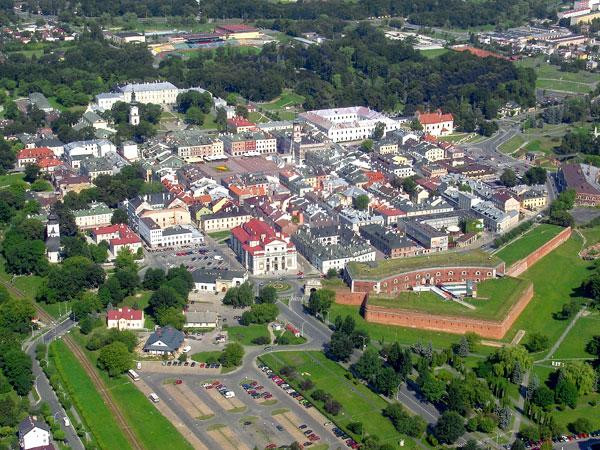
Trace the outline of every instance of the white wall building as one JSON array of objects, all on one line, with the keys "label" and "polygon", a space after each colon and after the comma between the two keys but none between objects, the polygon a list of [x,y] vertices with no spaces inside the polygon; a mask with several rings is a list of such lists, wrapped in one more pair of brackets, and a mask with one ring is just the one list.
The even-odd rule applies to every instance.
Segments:
[{"label": "white wall building", "polygon": [[400,122],[389,118],[382,114],[365,107],[360,106],[356,107],[338,108],[331,109],[317,110],[301,113],[299,117],[322,131],[334,142],[341,142],[363,140],[371,137],[378,123],[384,123],[384,135],[388,132],[399,128]]}]

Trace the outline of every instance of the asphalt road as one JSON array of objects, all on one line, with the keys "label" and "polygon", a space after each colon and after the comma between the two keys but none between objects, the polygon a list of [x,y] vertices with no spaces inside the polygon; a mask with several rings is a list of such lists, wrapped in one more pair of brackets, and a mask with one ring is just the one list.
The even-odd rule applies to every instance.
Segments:
[{"label": "asphalt road", "polygon": [[72,320],[68,319],[54,326],[47,332],[41,336],[37,337],[25,350],[32,360],[32,367],[34,378],[34,388],[40,396],[40,402],[44,402],[48,404],[53,415],[60,425],[61,429],[65,432],[66,439],[66,443],[71,449],[80,450],[84,450],[84,446],[74,430],[73,426],[65,427],[63,419],[67,415],[39,364],[36,358],[35,351],[37,343],[41,340],[44,344],[48,344],[54,339],[67,333],[75,324]]}]

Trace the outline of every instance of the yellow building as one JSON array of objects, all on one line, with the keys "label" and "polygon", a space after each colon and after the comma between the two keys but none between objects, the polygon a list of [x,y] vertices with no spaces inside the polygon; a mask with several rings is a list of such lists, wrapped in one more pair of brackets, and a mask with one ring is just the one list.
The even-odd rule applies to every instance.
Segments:
[{"label": "yellow building", "polygon": [[542,208],[546,206],[548,201],[546,193],[542,192],[528,191],[522,196],[521,201],[521,207],[525,209],[532,210],[537,210]]}]

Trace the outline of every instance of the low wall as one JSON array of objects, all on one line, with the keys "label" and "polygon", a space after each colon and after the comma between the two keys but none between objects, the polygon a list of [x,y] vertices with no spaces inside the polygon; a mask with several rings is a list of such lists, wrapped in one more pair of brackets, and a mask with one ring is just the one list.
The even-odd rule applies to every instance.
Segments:
[{"label": "low wall", "polygon": [[369,322],[414,328],[458,334],[464,334],[468,332],[473,332],[485,338],[496,339],[501,339],[511,327],[533,297],[533,285],[529,284],[519,299],[513,306],[504,319],[497,321],[470,318],[466,317],[437,315],[415,311],[369,305],[368,300],[364,309],[365,319]]},{"label": "low wall", "polygon": [[517,277],[535,264],[542,258],[555,249],[567,240],[568,240],[572,233],[571,227],[567,227],[553,238],[537,249],[524,258],[513,263],[506,271],[506,275]]}]

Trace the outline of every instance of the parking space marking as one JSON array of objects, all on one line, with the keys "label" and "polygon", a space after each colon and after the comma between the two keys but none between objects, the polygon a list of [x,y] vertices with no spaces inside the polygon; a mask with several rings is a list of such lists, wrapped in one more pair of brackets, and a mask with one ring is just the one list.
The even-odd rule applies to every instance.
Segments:
[{"label": "parking space marking", "polygon": [[240,402],[238,399],[236,403],[232,403],[231,399],[227,399],[222,395],[214,388],[210,389],[204,389],[207,393],[218,405],[226,411],[231,411],[238,410],[242,408],[246,409],[246,405]]}]

